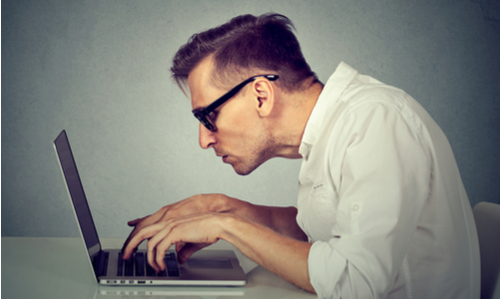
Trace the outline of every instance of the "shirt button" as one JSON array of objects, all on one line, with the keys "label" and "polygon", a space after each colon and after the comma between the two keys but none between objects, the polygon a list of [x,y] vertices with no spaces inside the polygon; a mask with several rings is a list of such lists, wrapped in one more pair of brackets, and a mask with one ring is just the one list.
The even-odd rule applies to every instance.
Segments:
[{"label": "shirt button", "polygon": [[352,208],[353,211],[358,211],[359,209],[359,205],[358,204],[354,204]]}]

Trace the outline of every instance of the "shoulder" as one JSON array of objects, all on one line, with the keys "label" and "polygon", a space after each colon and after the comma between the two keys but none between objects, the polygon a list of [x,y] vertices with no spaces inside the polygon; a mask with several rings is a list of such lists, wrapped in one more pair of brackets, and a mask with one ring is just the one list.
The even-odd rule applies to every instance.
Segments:
[{"label": "shoulder", "polygon": [[341,95],[340,100],[346,102],[346,110],[352,110],[359,106],[375,106],[379,105],[392,106],[396,108],[402,108],[404,105],[408,96],[403,90],[383,83],[371,77],[363,75],[358,75],[345,90],[343,94]]}]

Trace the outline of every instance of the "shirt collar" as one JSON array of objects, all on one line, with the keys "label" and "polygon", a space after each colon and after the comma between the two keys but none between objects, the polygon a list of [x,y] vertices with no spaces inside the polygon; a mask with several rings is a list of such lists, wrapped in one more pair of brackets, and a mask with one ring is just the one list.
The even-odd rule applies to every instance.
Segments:
[{"label": "shirt collar", "polygon": [[354,78],[358,72],[354,69],[342,61],[332,75],[331,75],[323,89],[312,111],[306,126],[299,150],[299,152],[303,158],[307,160],[312,147],[316,141],[318,133],[322,127],[328,107],[334,103],[337,102],[343,92],[349,84]]}]

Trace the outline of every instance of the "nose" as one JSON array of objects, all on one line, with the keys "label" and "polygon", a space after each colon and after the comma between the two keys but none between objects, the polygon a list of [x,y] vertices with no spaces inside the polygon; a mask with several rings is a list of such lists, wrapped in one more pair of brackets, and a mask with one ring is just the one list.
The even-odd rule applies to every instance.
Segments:
[{"label": "nose", "polygon": [[217,140],[213,132],[209,130],[203,125],[200,122],[199,127],[199,143],[201,148],[206,149],[207,149],[213,146],[217,141]]}]

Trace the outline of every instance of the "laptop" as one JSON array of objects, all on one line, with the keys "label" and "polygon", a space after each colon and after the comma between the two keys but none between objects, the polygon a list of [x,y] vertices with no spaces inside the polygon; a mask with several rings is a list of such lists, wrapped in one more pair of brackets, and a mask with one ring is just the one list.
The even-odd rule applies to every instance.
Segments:
[{"label": "laptop", "polygon": [[178,264],[175,251],[171,250],[167,251],[165,258],[167,269],[157,274],[147,263],[147,251],[138,249],[130,260],[121,259],[121,249],[102,249],[101,245],[74,158],[65,129],[64,129],[54,141],[55,148],[60,164],[84,243],[88,253],[88,258],[94,272],[95,278],[101,285],[148,285],[177,286],[244,286],[246,282],[246,277],[234,252],[230,250],[201,250],[197,252],[184,264]]}]

